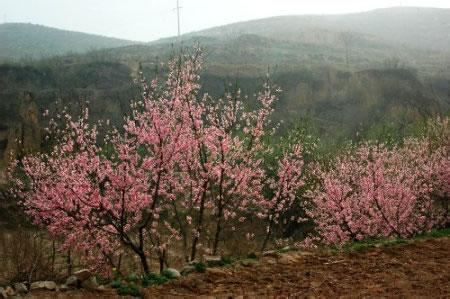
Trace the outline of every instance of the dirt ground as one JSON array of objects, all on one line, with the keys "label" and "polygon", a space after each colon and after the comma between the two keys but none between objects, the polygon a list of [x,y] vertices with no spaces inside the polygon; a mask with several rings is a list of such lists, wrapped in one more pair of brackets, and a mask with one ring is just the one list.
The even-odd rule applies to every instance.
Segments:
[{"label": "dirt ground", "polygon": [[[227,268],[209,268],[205,274],[196,273],[163,285],[144,290],[144,298],[293,298],[378,298],[382,297],[397,298],[450,298],[450,238],[446,238],[422,240],[403,245],[370,248],[360,251],[335,253],[329,252],[293,252],[281,254],[274,253],[264,257],[257,262],[244,265],[240,263]],[[125,298],[116,295],[115,290],[110,290],[103,292],[91,292],[84,290],[74,290],[67,292],[32,292],[24,297],[28,299],[43,298],[55,299],[72,298],[76,299],[97,298]]]},{"label": "dirt ground", "polygon": [[283,254],[273,254],[264,258],[257,264],[209,270],[203,274],[194,274],[161,286],[155,287],[145,291],[145,298],[168,298],[185,297],[225,298],[302,297],[334,298],[339,297],[368,297],[377,298],[382,297],[421,298],[450,298],[450,238],[443,238],[418,241],[408,244],[389,247],[372,248],[357,252],[325,253],[294,252]]}]

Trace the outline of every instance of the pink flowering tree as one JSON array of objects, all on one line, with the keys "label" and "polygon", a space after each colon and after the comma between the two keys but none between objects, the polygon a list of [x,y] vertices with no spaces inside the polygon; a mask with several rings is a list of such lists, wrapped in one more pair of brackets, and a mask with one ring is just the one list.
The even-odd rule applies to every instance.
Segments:
[{"label": "pink flowering tree", "polygon": [[270,237],[273,233],[274,226],[285,224],[280,222],[283,215],[297,203],[299,190],[304,186],[303,171],[304,162],[303,161],[301,147],[297,144],[290,153],[285,153],[279,161],[276,176],[268,179],[268,186],[272,196],[261,201],[262,210],[260,214],[266,221],[266,233],[262,244],[261,251],[265,250]]},{"label": "pink flowering tree", "polygon": [[108,159],[101,153],[102,149],[97,144],[97,128],[87,124],[88,114],[86,110],[83,116],[74,121],[66,114],[64,127],[53,126],[54,131],[62,137],[51,152],[23,158],[20,162],[22,174],[16,181],[18,196],[22,199],[25,210],[33,219],[36,224],[46,227],[49,232],[64,239],[64,248],[75,248],[85,253],[85,257],[94,261],[93,267],[108,265],[114,267],[116,254],[121,243],[135,252],[143,261],[144,272],[149,270],[145,260],[144,241],[134,229],[140,226],[142,216],[142,209],[149,204],[150,199],[146,191],[147,185],[142,171],[134,167],[137,156],[132,154],[125,149],[113,159]]},{"label": "pink flowering tree", "polygon": [[[16,163],[23,175],[16,177],[17,195],[22,199],[25,210],[37,224],[43,226],[51,233],[64,238],[64,247],[77,249],[96,262],[93,267],[115,266],[122,250],[133,253],[140,262],[143,272],[151,271],[150,258],[154,254],[159,260],[161,270],[167,263],[169,252],[181,249],[186,260],[195,260],[200,241],[206,238],[212,240],[211,251],[216,254],[223,239],[223,233],[237,222],[242,224],[249,218],[260,217],[267,226],[267,236],[264,242],[264,248],[280,216],[293,202],[297,189],[302,186],[301,173],[303,164],[299,145],[295,145],[280,160],[276,178],[268,179],[268,171],[263,162],[264,153],[269,150],[263,139],[273,133],[269,121],[277,96],[268,83],[257,97],[260,107],[252,111],[247,111],[238,91],[216,101],[208,95],[200,95],[199,74],[201,67],[201,52],[196,51],[191,55],[183,55],[169,62],[167,75],[164,79],[156,78],[147,85],[143,79],[143,98],[132,105],[132,115],[126,119],[122,130],[113,130],[100,140],[96,125],[89,125],[87,110],[77,121],[64,114],[63,126],[52,123],[56,137],[52,152],[26,157]],[[266,189],[272,190],[269,197],[265,197]],[[206,222],[213,227],[206,229]]]},{"label": "pink flowering tree", "polygon": [[448,148],[444,144],[432,149],[429,142],[426,138],[407,139],[403,145],[390,148],[383,145],[364,144],[339,156],[328,167],[316,165],[313,169],[313,175],[318,183],[317,188],[310,192],[307,204],[307,213],[316,225],[315,234],[306,240],[307,244],[313,240],[328,244],[341,245],[349,241],[361,240],[367,238],[392,236],[405,237],[428,231],[433,228],[443,225],[448,221],[448,214],[443,206],[437,203],[434,196],[436,192],[440,192],[445,185],[443,181],[449,172]]}]

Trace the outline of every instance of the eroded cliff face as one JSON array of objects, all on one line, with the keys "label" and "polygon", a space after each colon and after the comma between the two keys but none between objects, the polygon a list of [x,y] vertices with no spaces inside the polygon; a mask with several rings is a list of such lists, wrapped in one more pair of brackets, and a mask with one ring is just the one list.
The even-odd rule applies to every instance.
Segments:
[{"label": "eroded cliff face", "polygon": [[[41,129],[39,123],[39,111],[31,92],[25,92],[21,100],[18,113],[19,116],[15,122],[7,123],[3,123],[0,119],[0,171],[5,168],[12,159],[20,158],[27,154],[35,152],[39,150],[41,146]],[[0,172],[0,181],[4,180],[4,175]]]}]

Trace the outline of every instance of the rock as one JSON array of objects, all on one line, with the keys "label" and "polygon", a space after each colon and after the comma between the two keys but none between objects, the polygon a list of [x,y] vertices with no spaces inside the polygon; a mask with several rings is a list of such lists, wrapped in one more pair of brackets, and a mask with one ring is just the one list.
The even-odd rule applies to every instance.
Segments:
[{"label": "rock", "polygon": [[284,254],[280,256],[278,260],[278,263],[283,265],[287,265],[295,263],[298,260],[292,255],[288,254]]},{"label": "rock", "polygon": [[278,257],[278,255],[279,255],[277,251],[273,250],[269,250],[271,251],[267,251],[262,254],[265,257]]},{"label": "rock", "polygon": [[191,265],[185,265],[181,270],[181,275],[185,276],[191,273],[196,271],[196,270],[195,266]]},{"label": "rock", "polygon": [[231,274],[230,271],[227,270],[222,268],[207,268],[206,273],[221,276],[227,276]]},{"label": "rock", "polygon": [[273,259],[269,259],[265,260],[265,264],[266,263],[270,265],[275,265],[277,262]]},{"label": "rock", "polygon": [[5,291],[7,296],[15,296],[16,294],[16,293],[12,287],[8,286],[9,287],[6,287]]},{"label": "rock", "polygon": [[240,260],[240,264],[246,267],[248,267],[258,264],[258,261],[251,259],[245,259],[241,261]]},{"label": "rock", "polygon": [[73,276],[69,276],[66,280],[65,285],[69,287],[77,287],[78,285],[79,280],[78,279],[75,275],[71,275]]},{"label": "rock", "polygon": [[59,291],[64,292],[69,290],[69,287],[65,284],[63,284],[59,286]]},{"label": "rock", "polygon": [[36,290],[45,289],[44,282],[40,281],[41,282],[35,282],[31,283],[30,288],[30,290]]},{"label": "rock", "polygon": [[167,268],[166,270],[165,268],[165,271],[168,275],[169,273],[170,278],[177,278],[181,277],[181,275],[179,271],[175,269],[171,268]]},{"label": "rock", "polygon": [[196,259],[193,260],[187,263],[189,264],[187,265],[196,266],[194,265],[200,262],[200,260]]},{"label": "rock", "polygon": [[15,291],[19,293],[27,293],[28,291],[28,289],[24,283],[15,283],[14,286]]},{"label": "rock", "polygon": [[96,277],[92,277],[88,279],[83,281],[81,285],[82,288],[89,290],[97,290],[99,286],[97,282],[97,281]]},{"label": "rock", "polygon": [[51,281],[45,281],[44,283],[45,289],[50,290],[56,290],[57,288],[57,286],[55,282]]},{"label": "rock", "polygon": [[205,256],[203,257],[205,262],[207,263],[212,262],[220,262],[222,258],[219,256]]},{"label": "rock", "polygon": [[87,269],[84,269],[77,271],[73,273],[74,276],[81,282],[82,282],[90,278],[92,275],[91,271]]},{"label": "rock", "polygon": [[6,299],[8,296],[4,288],[2,287],[0,287],[0,298]]},{"label": "rock", "polygon": [[57,286],[55,282],[51,281],[39,281],[37,282],[33,282],[30,287],[30,290],[44,290],[42,289],[51,290],[56,290]]},{"label": "rock", "polygon": [[98,285],[97,291],[104,292],[102,291],[106,291],[109,289],[104,285],[100,285],[99,287]]},{"label": "rock", "polygon": [[308,251],[299,251],[295,253],[297,254],[295,255],[302,256],[312,256],[313,254],[312,252]]}]

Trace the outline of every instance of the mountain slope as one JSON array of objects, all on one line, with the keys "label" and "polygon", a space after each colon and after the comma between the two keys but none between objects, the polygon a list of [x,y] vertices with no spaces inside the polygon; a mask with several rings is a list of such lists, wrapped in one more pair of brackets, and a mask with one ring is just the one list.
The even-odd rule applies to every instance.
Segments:
[{"label": "mountain slope", "polygon": [[450,39],[450,9],[407,7],[379,9],[366,12],[340,15],[316,15],[282,16],[237,23],[209,29],[189,34],[194,36],[198,35],[224,38],[244,34],[255,34],[273,38],[297,41],[313,39],[317,42],[326,40],[328,32],[349,32],[370,36],[374,39],[395,45],[437,51],[449,51]]},{"label": "mountain slope", "polygon": [[[367,12],[342,15],[316,15],[282,16],[236,23],[185,34],[182,37],[183,46],[189,46],[198,42],[207,49],[209,65],[220,73],[232,74],[243,73],[252,75],[266,73],[267,66],[294,69],[300,66],[317,66],[330,65],[355,71],[390,66],[414,68],[422,75],[443,76],[450,76],[450,9],[428,8],[409,8],[381,9]],[[106,50],[108,54],[126,60],[132,59],[142,61],[150,60],[167,55],[171,48],[171,44],[178,46],[178,39],[173,37],[158,40],[145,45],[135,46]]]},{"label": "mountain slope", "polygon": [[[417,10],[408,8],[375,11],[344,16],[302,16],[280,17],[234,24],[184,35],[182,45],[186,51],[198,41],[206,50],[206,60],[201,82],[204,90],[216,97],[222,96],[229,83],[237,82],[243,93],[251,95],[259,89],[270,67],[271,80],[284,91],[276,105],[275,121],[283,121],[280,131],[294,127],[297,122],[307,119],[324,141],[330,142],[389,134],[395,138],[408,134],[409,126],[439,113],[448,114],[450,110],[450,51],[435,51],[424,43],[422,49],[419,42],[428,31],[428,39],[439,45],[450,45],[447,35],[447,19],[441,17],[450,10],[424,9],[426,17],[416,21]],[[55,101],[62,102],[76,111],[81,99],[89,101],[93,120],[110,119],[113,124],[120,128],[124,115],[129,114],[129,101],[140,97],[140,92],[133,82],[140,70],[148,78],[152,78],[157,72],[160,77],[165,70],[163,63],[173,54],[179,54],[180,46],[176,39],[169,38],[146,44],[132,44],[127,46],[97,50],[83,55],[72,55],[20,64],[10,63],[0,64],[0,159],[13,146],[17,136],[27,136],[31,144],[35,134],[25,132],[29,122],[20,111],[36,107],[37,116],[47,109],[54,112],[58,110]],[[407,33],[400,23],[392,24],[400,12],[410,20],[402,25],[411,29]],[[346,45],[342,39],[351,31],[350,41]],[[27,103],[27,94],[34,102],[31,108]],[[45,121],[40,118],[39,126],[45,126]],[[251,96],[246,104],[253,105]],[[372,27],[376,22],[380,19],[378,27]]]},{"label": "mountain slope", "polygon": [[5,24],[0,24],[0,60],[4,60],[26,58],[37,58],[48,57],[58,55],[64,55],[70,53],[84,53],[94,49],[111,48],[134,44],[135,42],[96,35],[63,30],[38,25],[18,23],[7,23]]}]

